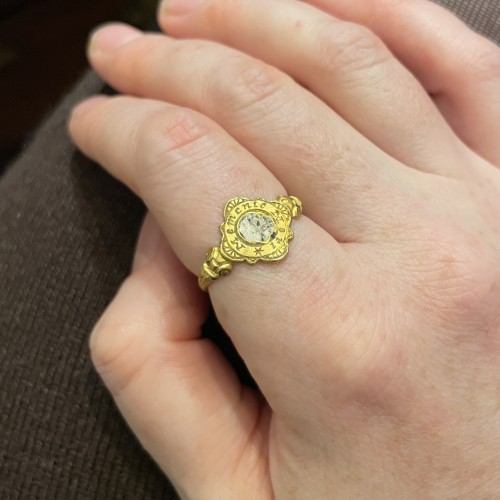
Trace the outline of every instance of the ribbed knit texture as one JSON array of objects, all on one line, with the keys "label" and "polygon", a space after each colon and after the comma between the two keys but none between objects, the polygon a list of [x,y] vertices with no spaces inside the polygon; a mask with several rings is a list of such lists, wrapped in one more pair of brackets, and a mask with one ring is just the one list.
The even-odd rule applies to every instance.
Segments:
[{"label": "ribbed knit texture", "polygon": [[103,82],[90,73],[41,128],[33,142],[15,164],[10,167],[0,182],[0,499],[45,499],[50,500],[89,499],[144,499],[175,498],[171,487],[128,430],[91,365],[88,353],[88,334],[128,271],[143,210],[141,203],[101,169],[76,152],[67,137],[65,126],[70,107],[83,97],[101,91]]},{"label": "ribbed knit texture", "polygon": [[460,17],[464,20],[473,28],[485,36],[500,44],[500,0],[433,0],[436,2],[452,10]]},{"label": "ribbed knit texture", "polygon": [[[171,486],[129,431],[91,365],[88,353],[88,334],[128,271],[143,210],[142,204],[122,186],[77,152],[68,140],[65,125],[70,107],[86,96],[100,92],[103,84],[89,72],[39,130],[34,140],[0,180],[0,499],[87,500],[141,500],[177,498]],[[475,0],[442,0],[441,3],[453,8],[474,27],[493,39],[500,41],[500,2]]]}]

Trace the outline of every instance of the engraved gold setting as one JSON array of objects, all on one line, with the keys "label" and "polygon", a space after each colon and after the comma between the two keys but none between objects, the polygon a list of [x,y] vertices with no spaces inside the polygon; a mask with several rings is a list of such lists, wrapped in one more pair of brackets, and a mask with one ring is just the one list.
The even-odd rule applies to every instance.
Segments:
[{"label": "engraved gold setting", "polygon": [[[267,201],[261,198],[252,200],[242,197],[237,197],[228,201],[224,208],[224,221],[220,227],[222,237],[220,245],[211,249],[208,253],[202,268],[198,283],[203,290],[207,290],[208,286],[220,277],[230,273],[235,262],[244,262],[253,265],[262,260],[270,262],[282,260],[288,254],[288,242],[295,236],[290,227],[292,218],[298,218],[302,212],[302,205],[299,199],[293,196],[281,196],[275,201]],[[265,236],[265,241],[258,241],[248,237],[248,234]],[[275,228],[270,232],[271,220]]]}]

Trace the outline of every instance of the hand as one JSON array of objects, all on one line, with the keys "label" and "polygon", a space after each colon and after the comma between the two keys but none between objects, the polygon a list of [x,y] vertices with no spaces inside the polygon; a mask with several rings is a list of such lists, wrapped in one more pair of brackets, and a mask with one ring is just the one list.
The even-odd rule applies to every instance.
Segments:
[{"label": "hand", "polygon": [[[133,431],[185,499],[404,499],[499,498],[500,485],[500,171],[492,164],[500,162],[500,49],[470,31],[444,10],[426,1],[314,0],[323,10],[292,0],[207,0],[186,16],[175,15],[173,1],[159,12],[162,28],[179,39],[141,32],[119,24],[103,28],[94,35],[88,52],[92,65],[110,84],[129,96],[95,98],[74,109],[69,132],[80,149],[142,197],[153,215],[145,222],[133,271],[95,328],[91,340],[92,358]],[[208,248],[218,244],[223,204],[235,195],[272,199],[287,193],[301,198],[305,214],[292,224],[295,234],[287,259],[276,264],[236,265],[231,275],[214,282],[208,294],[219,319],[259,385],[262,395],[243,385],[213,343],[199,337],[209,297],[197,288],[196,278]]]}]

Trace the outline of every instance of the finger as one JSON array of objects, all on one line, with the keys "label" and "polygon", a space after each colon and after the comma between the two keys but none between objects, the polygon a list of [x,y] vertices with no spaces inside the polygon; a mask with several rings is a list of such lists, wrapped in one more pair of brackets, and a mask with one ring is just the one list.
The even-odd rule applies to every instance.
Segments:
[{"label": "finger", "polygon": [[364,0],[354,2],[350,0],[308,0],[313,4],[336,16],[367,26],[379,35],[397,57],[415,74],[435,100],[442,112],[459,136],[472,148],[494,163],[500,166],[500,147],[497,136],[497,130],[500,119],[500,49],[492,42],[472,31],[449,11],[427,0],[392,2]]},{"label": "finger", "polygon": [[246,487],[264,497],[268,487],[265,442],[268,411],[262,399],[250,389],[242,387],[231,367],[211,341],[200,338],[200,329],[207,312],[207,302],[188,272],[173,253],[154,220],[148,216],[139,240],[135,269],[127,279],[93,331],[91,338],[92,359],[129,425],[146,449],[170,478],[183,498],[246,498]]},{"label": "finger", "polygon": [[[97,50],[92,57],[95,66],[110,83],[126,93],[150,96],[199,110],[214,119],[266,165],[288,190],[300,197],[306,207],[307,214],[340,241],[358,241],[376,237],[394,217],[393,205],[404,204],[414,189],[412,171],[390,157],[357,132],[319,100],[282,73],[247,56],[212,42],[177,42],[160,35],[143,36],[106,55],[98,31],[92,43]],[[351,207],[350,211],[343,210],[346,205]],[[168,67],[176,67],[174,73]],[[371,199],[365,195],[369,190]]]},{"label": "finger", "polygon": [[140,269],[151,262],[155,258],[159,246],[164,239],[161,229],[154,217],[150,212],[145,217],[135,251],[132,268],[132,272],[138,271]]},{"label": "finger", "polygon": [[[212,122],[198,114],[159,102],[125,97],[115,97],[85,109],[83,115],[77,107],[70,122],[70,130],[73,138],[84,152],[102,164],[114,175],[134,189],[144,200],[157,220],[175,252],[190,271],[198,275],[208,249],[220,243],[219,228],[225,203],[236,195],[273,200],[285,189],[264,166]],[[290,243],[290,251],[286,259],[275,264],[261,263],[255,266],[236,264],[230,276],[218,280],[209,289],[216,313],[271,406],[288,404],[282,393],[282,381],[284,377],[295,383],[299,392],[313,394],[312,379],[302,377],[297,369],[298,360],[307,369],[315,369],[318,351],[325,351],[320,335],[312,339],[300,332],[314,331],[327,321],[325,302],[341,305],[352,296],[348,292],[352,280],[370,283],[362,266],[356,266],[353,273],[350,269],[351,257],[332,237],[305,215],[293,222],[292,228],[296,236]],[[361,339],[353,346],[352,337],[339,334],[335,342],[337,363],[344,365],[347,349],[359,349],[367,339]],[[365,285],[355,286],[357,300],[364,295]],[[298,412],[303,407],[304,401],[294,400]]]},{"label": "finger", "polygon": [[236,3],[230,0],[216,1],[207,0],[187,15],[177,17],[172,2],[165,2],[159,16],[160,23],[167,32],[175,36],[208,38],[228,44],[279,68],[310,89],[370,140],[388,153],[409,166],[430,172],[446,173],[449,165],[458,163],[449,160],[457,155],[455,137],[430,98],[420,84],[371,31],[362,26],[338,20],[309,5],[295,1],[242,0]]}]

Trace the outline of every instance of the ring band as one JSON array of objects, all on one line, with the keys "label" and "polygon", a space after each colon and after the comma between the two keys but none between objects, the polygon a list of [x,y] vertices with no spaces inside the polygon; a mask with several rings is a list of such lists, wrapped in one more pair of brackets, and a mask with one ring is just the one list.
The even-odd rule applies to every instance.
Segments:
[{"label": "ring band", "polygon": [[224,208],[224,221],[220,227],[222,237],[220,245],[209,250],[202,268],[198,282],[200,287],[206,291],[211,283],[231,272],[234,263],[243,262],[253,265],[260,261],[280,261],[288,254],[288,242],[295,236],[290,227],[292,219],[300,216],[302,212],[302,204],[299,199],[293,196],[281,196],[275,201],[269,201],[259,198],[252,200],[242,197],[233,198],[227,202]]}]

